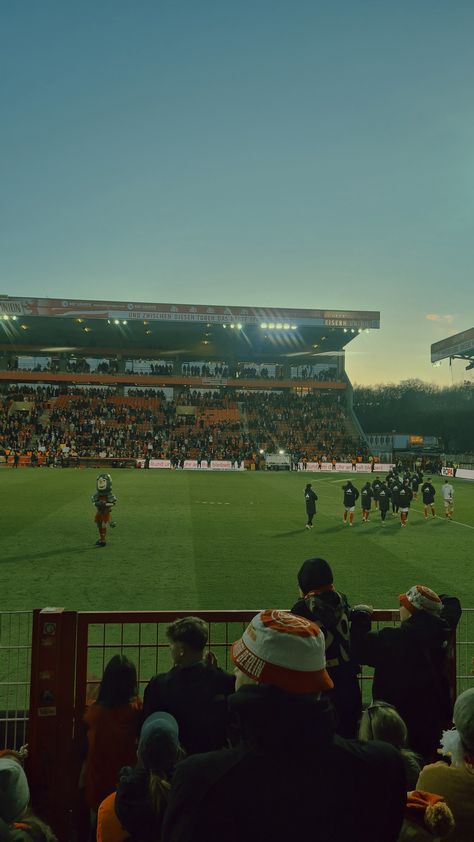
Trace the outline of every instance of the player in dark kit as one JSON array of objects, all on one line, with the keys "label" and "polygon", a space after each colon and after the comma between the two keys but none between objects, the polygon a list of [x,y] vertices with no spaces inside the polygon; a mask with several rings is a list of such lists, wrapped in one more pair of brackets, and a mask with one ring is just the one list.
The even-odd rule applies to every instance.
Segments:
[{"label": "player in dark kit", "polygon": [[391,488],[392,508],[392,512],[393,516],[397,515],[399,511],[399,496],[402,485],[401,481],[396,477],[395,477],[392,483]]},{"label": "player in dark kit", "polygon": [[348,513],[349,515],[349,526],[352,527],[355,504],[359,496],[359,491],[353,486],[351,481],[348,481],[343,487],[343,500],[344,510],[343,521],[345,525],[348,521]]},{"label": "player in dark kit", "polygon": [[400,526],[405,527],[406,525],[411,501],[413,497],[413,493],[411,489],[409,480],[405,480],[402,485],[399,492]]},{"label": "player in dark kit", "polygon": [[387,512],[389,508],[391,496],[391,491],[383,481],[379,491],[379,507],[382,523],[384,526]]},{"label": "player in dark kit", "polygon": [[381,482],[379,478],[377,478],[372,482],[372,486],[373,496],[376,510],[378,507],[378,499],[379,491],[381,486]]},{"label": "player in dark kit", "polygon": [[368,521],[371,505],[372,499],[374,496],[374,492],[372,491],[372,487],[369,481],[367,481],[361,490],[362,521],[363,523]]},{"label": "player in dark kit", "polygon": [[110,525],[112,529],[116,524],[111,520],[111,512],[113,507],[116,503],[117,499],[112,492],[112,480],[109,474],[102,474],[97,477],[96,485],[97,491],[92,497],[92,501],[96,508],[95,522],[99,531],[99,538],[95,545],[102,547],[106,545],[106,540],[107,526]]},{"label": "player in dark kit", "polygon": [[313,528],[313,518],[316,513],[316,502],[318,498],[315,492],[313,491],[311,483],[308,483],[304,490],[307,518],[306,528],[308,529]]},{"label": "player in dark kit", "polygon": [[424,508],[424,515],[425,519],[428,519],[428,507],[430,507],[433,519],[436,516],[434,503],[434,499],[436,492],[430,478],[429,478],[422,484],[421,490]]},{"label": "player in dark kit", "polygon": [[417,499],[420,482],[418,473],[416,472],[412,475],[411,480],[411,488],[413,492],[413,499]]}]

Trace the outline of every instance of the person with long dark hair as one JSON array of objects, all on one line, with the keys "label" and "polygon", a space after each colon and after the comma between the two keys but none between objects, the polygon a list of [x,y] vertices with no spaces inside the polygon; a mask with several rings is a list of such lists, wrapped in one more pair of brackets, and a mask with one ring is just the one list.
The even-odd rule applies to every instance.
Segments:
[{"label": "person with long dark hair", "polygon": [[138,695],[136,666],[125,656],[120,654],[113,657],[105,667],[96,702],[88,707],[83,719],[88,727],[87,736],[88,750],[84,768],[85,800],[91,812],[91,824],[95,826],[98,806],[106,796],[115,790],[119,771],[123,766],[133,766],[136,758],[137,734],[142,703]]}]

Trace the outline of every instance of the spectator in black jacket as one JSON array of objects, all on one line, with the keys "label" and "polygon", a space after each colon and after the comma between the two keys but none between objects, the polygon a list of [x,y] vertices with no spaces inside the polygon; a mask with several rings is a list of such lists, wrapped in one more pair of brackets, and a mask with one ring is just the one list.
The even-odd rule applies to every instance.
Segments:
[{"label": "spectator in black jacket", "polygon": [[173,715],[179,724],[180,741],[187,754],[191,754],[219,748],[225,744],[227,733],[227,697],[234,691],[235,679],[205,658],[204,651],[208,637],[207,624],[199,618],[190,616],[176,621],[169,626],[167,632],[174,665],[169,672],[158,675],[151,679],[144,692],[142,721],[156,711],[164,711]]},{"label": "spectator in black jacket", "polygon": [[333,582],[333,575],[330,565],[322,558],[313,558],[305,561],[298,573],[298,579],[300,598],[291,609],[292,613],[315,622],[324,633],[327,670],[335,687],[327,693],[328,698],[335,708],[337,733],[346,738],[356,738],[362,708],[360,687],[358,678],[359,666],[351,658],[349,616],[350,608],[346,595],[335,590]]},{"label": "spectator in black jacket", "polygon": [[360,662],[375,668],[372,690],[373,700],[392,703],[407,725],[410,747],[427,760],[435,756],[443,726],[450,722],[452,714],[452,701],[446,671],[446,657],[448,646],[461,614],[459,599],[454,597],[440,596],[426,586],[416,585],[400,596],[400,626],[383,628],[379,631],[371,631],[371,609],[367,606],[356,606],[352,615],[351,638],[353,656]]},{"label": "spectator in black jacket", "polygon": [[254,617],[241,639],[234,643],[232,655],[236,668],[236,692],[228,701],[235,716],[240,739],[235,747],[186,759],[176,767],[161,842],[239,842],[247,840],[309,839],[322,842],[396,842],[401,825],[406,797],[404,766],[400,754],[388,744],[347,740],[334,735],[331,711],[318,697],[331,683],[325,668],[324,639],[316,624],[288,612],[269,609]]},{"label": "spectator in black jacket", "polygon": [[389,508],[390,501],[391,497],[391,491],[387,486],[385,482],[382,482],[379,491],[379,508],[383,527],[385,525],[386,515]]}]

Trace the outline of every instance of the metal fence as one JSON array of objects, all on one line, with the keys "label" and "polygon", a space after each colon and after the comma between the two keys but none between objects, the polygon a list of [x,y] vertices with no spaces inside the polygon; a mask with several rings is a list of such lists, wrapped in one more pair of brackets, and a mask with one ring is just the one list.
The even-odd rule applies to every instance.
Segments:
[{"label": "metal fence", "polygon": [[32,634],[32,612],[28,611],[0,612],[0,749],[9,748],[17,749],[27,742],[26,733],[27,729],[30,689]]},{"label": "metal fence", "polygon": [[[106,664],[114,654],[125,653],[136,665],[141,696],[150,678],[157,673],[167,671],[171,665],[166,629],[169,624],[180,617],[189,616],[189,612],[79,612],[57,609],[30,612],[9,612],[0,614],[0,747],[18,748],[27,741],[30,746],[28,774],[37,809],[56,829],[60,838],[69,838],[74,819],[80,761],[79,750],[82,719],[87,701],[93,699]],[[209,629],[208,648],[215,654],[219,666],[231,671],[230,644],[239,637],[256,610],[240,611],[196,611],[191,613],[204,619]],[[472,661],[474,654],[474,609],[465,609],[458,627],[456,645],[450,652],[448,660],[453,696],[474,685]],[[376,610],[373,628],[399,624],[399,610]],[[361,677],[364,702],[370,700],[373,669],[364,668]]]}]

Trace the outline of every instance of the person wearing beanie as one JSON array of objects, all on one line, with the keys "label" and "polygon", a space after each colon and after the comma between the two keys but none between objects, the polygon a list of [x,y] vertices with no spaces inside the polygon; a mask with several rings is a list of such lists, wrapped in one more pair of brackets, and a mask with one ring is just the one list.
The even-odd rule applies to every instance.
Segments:
[{"label": "person wearing beanie", "polygon": [[380,842],[382,826],[384,842],[396,842],[402,823],[406,797],[404,769],[399,754],[390,746],[375,742],[366,744],[336,736],[331,708],[323,694],[333,686],[326,667],[324,636],[315,623],[282,610],[267,609],[257,614],[230,650],[236,673],[236,693],[229,697],[229,709],[234,721],[234,738],[232,747],[188,758],[176,767],[163,829],[162,842],[241,842],[245,839],[303,839],[309,836],[337,842]]},{"label": "person wearing beanie", "polygon": [[374,499],[376,509],[378,506],[378,492],[381,485],[380,481],[378,484],[377,497],[375,495],[375,490],[373,490],[370,482],[369,481],[364,484],[361,490],[362,523],[368,522],[371,507],[372,499]]},{"label": "person wearing beanie", "polygon": [[153,842],[160,838],[164,815],[169,797],[171,776],[176,763],[184,756],[179,741],[178,725],[174,717],[165,712],[156,712],[146,719],[143,725],[137,751],[137,764],[134,768],[125,767],[120,771],[117,791],[108,796],[99,806],[97,826],[97,842],[125,842],[126,838],[132,842]]},{"label": "person wearing beanie", "polygon": [[0,757],[0,839],[4,842],[29,842],[33,839],[39,842],[58,842],[51,828],[32,813],[29,806],[30,795],[28,783],[24,770],[18,758],[18,752],[5,750]]},{"label": "person wearing beanie", "polygon": [[313,518],[316,513],[316,502],[318,498],[312,487],[311,483],[308,483],[305,488],[304,491],[305,502],[307,518],[306,528],[309,529],[313,528]]},{"label": "person wearing beanie", "polygon": [[472,842],[474,835],[474,688],[470,688],[459,695],[454,706],[453,719],[455,728],[443,732],[441,740],[441,753],[450,760],[450,766],[442,760],[428,765],[422,769],[417,784],[418,788],[439,794],[445,798],[453,813],[455,822],[455,829],[449,839],[453,842]]},{"label": "person wearing beanie", "polygon": [[446,656],[448,647],[462,612],[457,597],[439,596],[425,585],[415,585],[399,597],[401,624],[396,627],[386,627],[376,631],[371,629],[371,613],[366,606],[355,607],[352,615],[351,638],[353,656],[359,661],[374,668],[372,691],[372,700],[392,703],[406,724],[410,748],[424,758],[425,762],[435,756],[444,723],[450,721],[452,712],[449,683],[446,671]]},{"label": "person wearing beanie", "polygon": [[362,708],[361,692],[358,678],[359,666],[351,657],[350,636],[350,608],[346,595],[334,589],[332,570],[328,562],[320,558],[313,558],[305,561],[298,572],[298,581],[300,598],[291,609],[292,613],[303,617],[316,623],[324,634],[327,669],[335,687],[327,694],[335,710],[337,733],[344,737],[355,738]]},{"label": "person wearing beanie", "polygon": [[407,800],[405,812],[405,818],[398,842],[422,842],[430,839],[441,840],[447,838],[451,840],[455,838],[453,834],[456,825],[453,813],[449,806],[441,795],[431,793],[420,790],[412,790],[407,793]]}]

